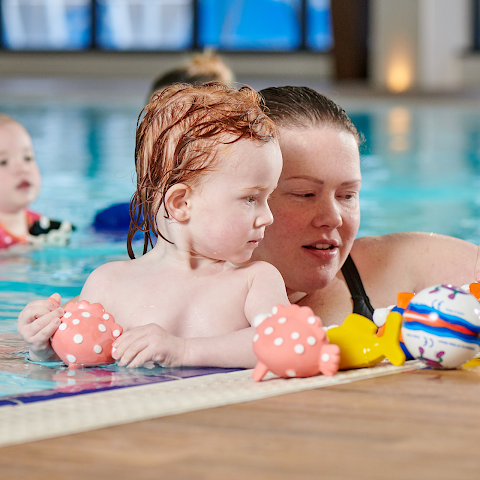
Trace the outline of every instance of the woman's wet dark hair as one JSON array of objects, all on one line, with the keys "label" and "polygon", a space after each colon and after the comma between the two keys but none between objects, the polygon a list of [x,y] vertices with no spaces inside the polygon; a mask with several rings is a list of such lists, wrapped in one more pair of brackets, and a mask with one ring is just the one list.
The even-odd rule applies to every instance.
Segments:
[{"label": "woman's wet dark hair", "polygon": [[355,138],[359,146],[363,141],[355,126],[342,107],[323,95],[308,87],[288,86],[282,87],[270,87],[259,91],[266,108],[265,112],[276,124],[280,128],[304,129],[311,128],[320,128],[326,126],[337,128],[340,131],[351,133]]}]

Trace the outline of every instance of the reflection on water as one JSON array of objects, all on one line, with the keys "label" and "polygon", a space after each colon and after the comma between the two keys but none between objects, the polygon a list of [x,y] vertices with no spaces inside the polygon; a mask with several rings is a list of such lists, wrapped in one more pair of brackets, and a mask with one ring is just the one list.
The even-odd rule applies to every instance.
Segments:
[{"label": "reflection on water", "polygon": [[[23,307],[32,300],[46,298],[57,291],[65,302],[77,295],[90,272],[102,263],[127,258],[125,240],[99,235],[90,228],[96,212],[114,203],[128,201],[133,192],[133,157],[136,118],[143,105],[52,103],[33,102],[19,104],[2,102],[0,111],[12,115],[26,126],[32,136],[43,179],[43,189],[33,208],[53,218],[72,221],[77,227],[69,247],[31,250],[8,257],[0,256],[0,397],[37,392],[69,392],[144,383],[207,373],[210,369],[165,369],[153,366],[132,371],[112,366],[71,371],[60,365],[40,365],[26,361],[26,347],[16,332],[16,318]],[[476,243],[480,240],[480,113],[472,109],[438,105],[406,105],[378,102],[367,106],[344,105],[365,139],[362,151],[363,186],[361,193],[362,222],[360,236],[412,230],[442,233],[459,237]]]},{"label": "reflection on water", "polygon": [[401,105],[393,103],[374,105],[366,111],[358,111],[358,106],[347,108],[354,122],[367,139],[361,149],[363,185],[360,198],[361,202],[362,218],[359,236],[373,235],[404,231],[417,231],[432,232],[455,236],[477,244],[480,240],[480,115],[476,109],[446,105]]},{"label": "reflection on water", "polygon": [[151,362],[147,363],[143,368],[129,369],[112,365],[74,370],[69,370],[62,362],[38,363],[29,361],[25,348],[25,344],[18,334],[1,334],[0,339],[0,406],[10,404],[31,402],[54,396],[65,396],[81,392],[85,393],[101,390],[169,381],[215,373],[223,373],[240,370],[234,369],[171,367],[161,367]]}]

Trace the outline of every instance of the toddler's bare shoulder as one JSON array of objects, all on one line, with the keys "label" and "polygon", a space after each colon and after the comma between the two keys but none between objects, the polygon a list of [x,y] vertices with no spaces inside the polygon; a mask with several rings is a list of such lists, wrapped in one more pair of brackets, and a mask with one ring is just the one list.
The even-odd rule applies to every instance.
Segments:
[{"label": "toddler's bare shoulder", "polygon": [[116,283],[126,276],[130,270],[129,261],[116,261],[104,264],[95,269],[89,276],[85,285],[98,284],[105,282],[111,283],[114,282]]},{"label": "toddler's bare shoulder", "polygon": [[263,261],[255,261],[244,267],[246,270],[249,276],[259,276],[269,278],[274,277],[278,277],[282,278],[280,273],[278,269],[271,264],[267,262]]}]

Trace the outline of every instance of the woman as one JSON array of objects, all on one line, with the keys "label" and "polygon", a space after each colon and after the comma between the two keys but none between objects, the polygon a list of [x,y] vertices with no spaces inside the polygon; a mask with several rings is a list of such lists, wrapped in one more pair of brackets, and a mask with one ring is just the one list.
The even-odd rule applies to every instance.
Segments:
[{"label": "woman", "polygon": [[432,285],[442,283],[461,285],[474,281],[473,273],[477,252],[477,246],[459,239],[441,235],[413,232],[355,239],[360,224],[359,194],[361,183],[359,151],[359,138],[356,128],[341,107],[308,87],[272,87],[261,91],[270,116],[279,127],[283,169],[278,185],[269,202],[275,222],[266,229],[265,237],[254,252],[253,259],[268,261],[278,268],[283,275],[291,301],[311,307],[322,319],[324,325],[340,324],[352,311],[372,318],[373,309],[395,304],[397,292],[415,292]]}]

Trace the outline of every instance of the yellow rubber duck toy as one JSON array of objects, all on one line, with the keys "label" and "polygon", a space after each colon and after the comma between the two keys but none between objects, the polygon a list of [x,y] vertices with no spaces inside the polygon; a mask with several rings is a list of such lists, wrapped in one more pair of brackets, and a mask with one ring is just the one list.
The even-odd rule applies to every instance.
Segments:
[{"label": "yellow rubber duck toy", "polygon": [[[402,314],[396,311],[391,311],[388,315],[384,326],[378,328],[369,318],[356,314],[349,314],[341,326],[330,327],[326,331],[329,342],[338,345],[341,349],[339,370],[344,370],[374,366],[386,358],[394,365],[399,366],[404,364],[406,357],[399,344],[402,321]],[[401,304],[403,299],[399,299]]]}]

